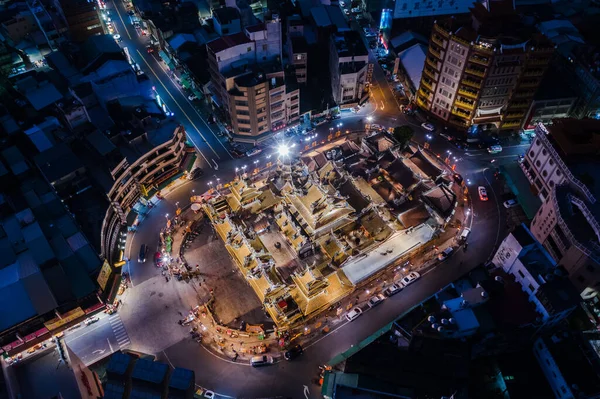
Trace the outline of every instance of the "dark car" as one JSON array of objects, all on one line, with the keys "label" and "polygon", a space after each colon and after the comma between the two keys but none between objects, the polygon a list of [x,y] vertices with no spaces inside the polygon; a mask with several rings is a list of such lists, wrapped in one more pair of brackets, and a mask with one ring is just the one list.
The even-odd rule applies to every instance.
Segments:
[{"label": "dark car", "polygon": [[284,358],[289,361],[294,359],[303,354],[303,349],[300,345],[296,345],[284,353]]},{"label": "dark car", "polygon": [[146,260],[147,246],[144,244],[142,244],[140,248],[140,250],[138,260],[139,263],[144,263]]}]

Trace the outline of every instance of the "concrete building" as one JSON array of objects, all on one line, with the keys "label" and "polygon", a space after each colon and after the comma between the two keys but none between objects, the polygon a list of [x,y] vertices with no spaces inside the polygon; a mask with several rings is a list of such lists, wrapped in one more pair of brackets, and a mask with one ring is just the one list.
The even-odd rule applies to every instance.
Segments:
[{"label": "concrete building", "polygon": [[213,22],[215,31],[221,36],[233,34],[240,33],[242,29],[241,24],[241,20],[239,12],[236,8],[230,7],[222,7],[213,10]]},{"label": "concrete building", "polygon": [[354,31],[333,34],[330,39],[330,58],[329,63],[331,78],[332,92],[334,100],[338,105],[348,107],[358,105],[367,87],[367,73],[369,62],[369,57],[368,52],[359,34]]},{"label": "concrete building", "polygon": [[600,210],[598,200],[598,185],[589,185],[599,178],[597,156],[600,150],[599,122],[594,120],[582,120],[566,119],[556,121],[549,129],[540,124],[535,127],[535,138],[520,165],[542,203],[531,224],[531,230],[536,239],[541,242],[555,260],[567,270],[572,281],[585,299],[594,298],[600,289]]},{"label": "concrete building", "polygon": [[564,269],[558,268],[556,262],[537,240],[525,225],[520,225],[503,240],[492,261],[496,267],[501,268],[508,274],[512,275],[517,283],[521,284],[522,290],[529,296],[529,302],[535,305],[535,310],[540,316],[538,324],[543,323],[543,327],[550,327],[555,325],[566,318],[575,310],[581,299],[571,282],[564,277]]},{"label": "concrete building", "polygon": [[230,116],[234,132],[239,135],[238,139],[242,141],[246,138],[251,142],[266,133],[276,131],[284,127],[289,123],[299,118],[299,90],[286,86],[286,79],[283,71],[279,69],[269,73],[264,69],[257,69],[240,73],[234,70],[234,77],[227,79]]},{"label": "concrete building", "polygon": [[68,27],[71,40],[78,42],[82,42],[91,36],[104,34],[99,14],[99,8],[96,2],[91,2],[84,0],[55,0],[54,5]]},{"label": "concrete building", "polygon": [[474,4],[476,0],[443,0],[432,2],[425,2],[417,0],[397,0],[395,3],[394,14],[393,19],[426,17],[442,15],[452,15],[464,13],[468,13],[470,9]]},{"label": "concrete building", "polygon": [[299,84],[303,84],[307,82],[308,47],[306,40],[303,36],[296,37],[292,36],[288,36],[288,58],[292,66],[293,66],[296,79]]},{"label": "concrete building", "polygon": [[39,29],[32,14],[29,10],[24,11],[20,11],[11,18],[3,22],[0,26],[3,36],[11,41],[13,45],[17,45],[30,34]]},{"label": "concrete building", "polygon": [[510,1],[490,2],[487,7],[478,2],[472,9],[471,24],[459,24],[455,18],[436,21],[430,40],[416,103],[437,118],[458,128],[467,129],[478,124],[487,129],[517,129],[521,127],[528,109],[544,74],[554,50],[552,43],[539,33],[521,23]]},{"label": "concrete building", "polygon": [[267,139],[271,132],[275,131],[299,120],[299,94],[295,77],[283,71],[282,60],[281,23],[276,15],[264,22],[246,27],[243,32],[222,37],[207,44],[209,70],[211,77],[211,90],[214,94],[213,103],[225,111],[231,123],[234,141],[254,143]]},{"label": "concrete building", "polygon": [[534,340],[533,353],[554,394],[557,399],[593,398],[600,396],[600,378],[597,372],[597,368],[600,361],[597,346],[598,332],[586,333],[576,333],[558,332],[550,336],[540,337]]}]

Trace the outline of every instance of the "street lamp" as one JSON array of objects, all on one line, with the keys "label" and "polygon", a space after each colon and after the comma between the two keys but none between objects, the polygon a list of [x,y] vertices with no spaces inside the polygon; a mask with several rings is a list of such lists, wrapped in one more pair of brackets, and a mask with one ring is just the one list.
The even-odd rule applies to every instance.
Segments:
[{"label": "street lamp", "polygon": [[372,122],[373,121],[373,117],[371,116],[367,116],[367,118],[366,118],[368,122]]},{"label": "street lamp", "polygon": [[284,157],[288,155],[289,153],[290,148],[287,146],[283,144],[282,144],[278,146],[277,151],[280,156]]}]

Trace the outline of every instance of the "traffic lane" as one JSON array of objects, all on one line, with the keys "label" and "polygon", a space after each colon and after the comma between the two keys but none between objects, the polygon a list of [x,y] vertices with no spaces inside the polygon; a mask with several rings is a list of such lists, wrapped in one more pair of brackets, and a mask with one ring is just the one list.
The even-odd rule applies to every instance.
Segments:
[{"label": "traffic lane", "polygon": [[118,343],[113,331],[108,317],[99,319],[99,321],[91,325],[83,327],[75,334],[65,334],[64,342],[78,358],[87,365],[91,364],[104,357],[114,352],[114,348],[119,348]]},{"label": "traffic lane", "polygon": [[[155,87],[171,111],[183,114],[180,119],[186,128],[189,137],[199,151],[207,153],[213,153],[217,160],[232,158],[216,134],[204,120],[179,86],[168,74],[165,68],[155,56],[147,53],[146,46],[149,40],[147,36],[140,36],[135,27],[125,22],[124,18],[129,19],[124,6],[121,2],[116,2],[114,9],[120,18],[114,20],[118,31],[125,31],[129,39],[124,39],[124,43],[136,50],[128,52],[140,67],[145,70],[150,78],[157,81]],[[209,157],[204,157],[207,163]]]},{"label": "traffic lane", "polygon": [[[396,295],[387,299],[380,306],[366,311],[361,317],[350,323],[345,324],[313,344],[306,347],[304,355],[296,361],[280,361],[276,365],[259,369],[250,368],[247,364],[236,364],[220,359],[205,349],[197,347],[190,342],[181,342],[165,350],[166,357],[174,364],[196,370],[197,383],[223,394],[239,397],[271,397],[277,395],[283,395],[287,397],[302,397],[304,384],[309,387],[311,398],[318,398],[320,391],[313,381],[317,376],[319,371],[318,366],[325,364],[332,358],[362,341],[393,320],[462,275],[487,259],[486,251],[477,250],[482,245],[473,245],[473,250],[466,253],[458,253],[425,275],[419,280]],[[489,243],[481,242],[484,247]]]}]

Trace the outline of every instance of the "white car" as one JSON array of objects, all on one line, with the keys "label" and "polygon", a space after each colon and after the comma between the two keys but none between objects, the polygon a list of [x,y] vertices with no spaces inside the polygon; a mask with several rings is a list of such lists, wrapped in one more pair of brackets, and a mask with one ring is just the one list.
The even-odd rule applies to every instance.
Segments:
[{"label": "white car", "polygon": [[401,279],[401,281],[405,287],[413,283],[419,278],[420,278],[420,274],[416,272],[411,272],[406,276]]},{"label": "white car", "polygon": [[84,324],[87,326],[92,324],[100,320],[98,316],[93,316],[84,320]]},{"label": "white car", "polygon": [[487,191],[485,187],[481,186],[478,187],[478,192],[480,200],[483,201],[488,201]]},{"label": "white car", "polygon": [[339,4],[341,7],[345,7],[346,5],[347,4],[343,1],[340,1]]},{"label": "white car", "polygon": [[389,297],[393,296],[394,295],[402,290],[402,283],[398,282],[393,284],[384,290],[384,294]]},{"label": "white car", "polygon": [[421,127],[426,130],[431,132],[435,131],[435,127],[432,123],[426,122],[425,122],[421,124]]},{"label": "white car", "polygon": [[353,14],[357,14],[361,12],[360,8],[359,7],[355,7],[351,9],[351,11]]},{"label": "white car", "polygon": [[382,303],[385,298],[386,297],[382,294],[379,294],[375,295],[368,300],[368,305],[371,309],[372,308]]},{"label": "white car", "polygon": [[442,252],[438,255],[438,259],[439,261],[443,261],[449,257],[454,251],[455,250],[451,247],[448,247]]},{"label": "white car", "polygon": [[347,317],[348,321],[352,321],[359,317],[362,313],[362,309],[356,307],[346,314],[346,319]]},{"label": "white car", "polygon": [[197,99],[197,98],[194,94],[190,94],[188,97],[189,102],[190,101],[193,101]]},{"label": "white car", "polygon": [[507,209],[517,206],[518,206],[518,202],[514,199],[512,199],[505,201],[503,204],[503,206]]},{"label": "white car", "polygon": [[386,129],[382,126],[378,124],[370,124],[370,129],[375,130],[384,130]]},{"label": "white car", "polygon": [[262,149],[258,148],[254,148],[246,152],[246,155],[249,157],[256,155],[262,152]]},{"label": "white car", "polygon": [[113,37],[114,40],[118,42],[122,41],[121,40],[121,35],[119,34],[114,34]]},{"label": "white car", "polygon": [[502,147],[499,145],[493,145],[488,148],[488,153],[492,154],[499,153],[502,151]]}]

